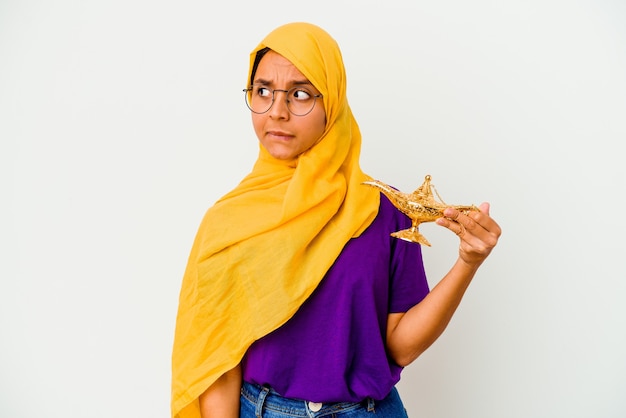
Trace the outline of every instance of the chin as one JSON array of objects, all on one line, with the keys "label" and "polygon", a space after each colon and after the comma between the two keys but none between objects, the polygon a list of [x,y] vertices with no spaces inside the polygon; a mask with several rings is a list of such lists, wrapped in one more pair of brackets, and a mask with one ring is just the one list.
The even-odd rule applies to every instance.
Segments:
[{"label": "chin", "polygon": [[298,154],[290,150],[270,149],[269,148],[268,152],[270,155],[276,159],[281,160],[291,160],[297,157]]},{"label": "chin", "polygon": [[292,156],[291,154],[286,155],[284,154],[271,154],[274,158],[283,161],[288,161],[296,158],[296,156]]}]

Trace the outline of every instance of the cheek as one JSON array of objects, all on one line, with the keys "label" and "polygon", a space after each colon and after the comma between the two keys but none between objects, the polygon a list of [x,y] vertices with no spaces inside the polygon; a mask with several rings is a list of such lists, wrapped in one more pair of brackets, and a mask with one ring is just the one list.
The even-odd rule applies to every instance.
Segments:
[{"label": "cheek", "polygon": [[323,134],[326,128],[326,114],[322,106],[318,103],[311,113],[307,116],[306,122],[307,128],[310,132],[314,132],[320,136]]},{"label": "cheek", "polygon": [[320,112],[320,114],[316,116],[314,124],[313,123],[312,129],[316,131],[317,133],[318,138],[321,137],[324,132],[326,128],[326,117],[324,112]]}]

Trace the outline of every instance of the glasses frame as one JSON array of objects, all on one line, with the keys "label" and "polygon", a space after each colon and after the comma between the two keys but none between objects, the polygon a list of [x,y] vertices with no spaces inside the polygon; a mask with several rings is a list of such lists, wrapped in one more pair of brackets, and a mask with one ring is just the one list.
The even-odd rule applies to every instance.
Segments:
[{"label": "glasses frame", "polygon": [[310,110],[305,113],[301,114],[297,114],[293,112],[289,105],[290,101],[288,97],[289,97],[289,92],[303,88],[300,86],[295,86],[288,90],[280,89],[272,89],[262,86],[272,92],[272,98],[270,106],[266,110],[262,112],[258,112],[252,109],[252,108],[248,102],[248,93],[253,90],[255,86],[253,85],[243,90],[244,94],[244,100],[248,109],[252,112],[256,114],[263,114],[268,112],[273,106],[275,102],[275,92],[284,92],[286,95],[286,100],[287,108],[290,113],[295,116],[305,116],[311,113],[315,107],[318,98],[323,98],[323,94],[310,94],[313,98],[313,104]]}]

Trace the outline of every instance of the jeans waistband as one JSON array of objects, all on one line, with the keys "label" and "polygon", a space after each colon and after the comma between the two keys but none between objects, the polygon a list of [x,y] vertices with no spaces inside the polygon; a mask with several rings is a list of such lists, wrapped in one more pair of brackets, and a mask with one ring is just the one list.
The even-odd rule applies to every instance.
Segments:
[{"label": "jeans waistband", "polygon": [[349,402],[319,403],[311,402],[306,400],[289,398],[283,397],[270,387],[262,386],[244,381],[241,390],[241,395],[256,406],[256,411],[255,415],[258,417],[262,416],[262,411],[265,409],[301,417],[322,417],[347,411],[362,407],[367,409],[368,412],[375,412],[375,401],[369,398],[361,402]]}]

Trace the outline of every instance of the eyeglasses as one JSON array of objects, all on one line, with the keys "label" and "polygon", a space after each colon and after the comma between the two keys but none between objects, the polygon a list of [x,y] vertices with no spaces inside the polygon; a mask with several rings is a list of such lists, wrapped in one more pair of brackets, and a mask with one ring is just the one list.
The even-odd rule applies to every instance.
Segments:
[{"label": "eyeglasses", "polygon": [[288,110],[295,116],[304,116],[308,114],[313,110],[317,98],[323,98],[322,94],[315,94],[305,87],[301,86],[297,86],[287,90],[275,89],[273,90],[261,85],[254,85],[243,90],[245,97],[246,104],[251,111],[258,114],[263,114],[270,110],[275,100],[275,92],[286,92],[286,102]]}]

